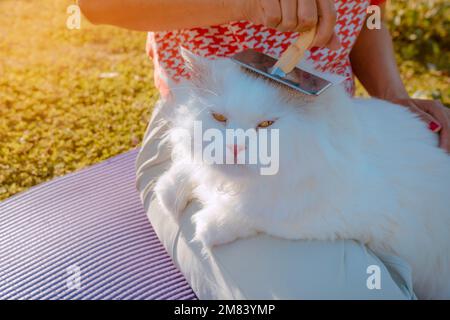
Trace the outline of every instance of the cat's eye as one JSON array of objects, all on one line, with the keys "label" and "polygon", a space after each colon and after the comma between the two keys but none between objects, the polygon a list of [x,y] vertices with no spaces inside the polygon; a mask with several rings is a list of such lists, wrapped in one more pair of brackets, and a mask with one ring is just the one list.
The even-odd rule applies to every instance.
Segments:
[{"label": "cat's eye", "polygon": [[227,120],[227,118],[223,115],[218,113],[214,113],[213,111],[212,115],[215,120],[219,122],[226,122]]},{"label": "cat's eye", "polygon": [[263,121],[259,123],[257,127],[260,128],[266,128],[270,126],[274,123],[274,121],[266,120],[267,121]]}]

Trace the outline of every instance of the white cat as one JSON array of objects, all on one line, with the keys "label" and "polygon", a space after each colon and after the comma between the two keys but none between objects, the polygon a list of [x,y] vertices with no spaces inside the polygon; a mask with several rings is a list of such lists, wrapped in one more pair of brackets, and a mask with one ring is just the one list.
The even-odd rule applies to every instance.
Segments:
[{"label": "white cat", "polygon": [[[231,61],[226,59],[212,61],[183,52],[193,76],[191,81],[182,83],[174,89],[176,105],[168,134],[173,148],[173,162],[170,169],[159,178],[155,186],[156,195],[165,210],[177,218],[191,198],[197,198],[204,207],[193,216],[196,228],[195,239],[203,242],[208,247],[229,242],[261,232],[288,239],[314,239],[318,240],[355,239],[365,244],[374,251],[394,253],[405,259],[413,267],[414,289],[420,298],[450,298],[450,156],[438,147],[438,136],[431,132],[423,122],[405,108],[377,99],[351,99],[339,85],[329,89],[314,101],[308,102],[260,78],[247,74]],[[255,128],[262,123],[268,129],[279,129],[279,172],[274,175],[260,175],[259,165],[193,163],[191,155],[191,139],[186,139],[186,132],[193,134],[195,120],[202,122],[203,129],[216,128],[223,132],[227,128]],[[245,150],[246,144],[237,150]]]}]

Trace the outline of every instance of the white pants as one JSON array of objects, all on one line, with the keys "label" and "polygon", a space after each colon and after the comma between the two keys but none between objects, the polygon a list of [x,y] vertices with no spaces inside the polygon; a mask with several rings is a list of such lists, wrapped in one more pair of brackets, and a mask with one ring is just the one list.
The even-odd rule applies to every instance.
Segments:
[{"label": "white pants", "polygon": [[350,240],[329,242],[323,241],[293,241],[274,238],[266,235],[260,235],[247,239],[241,239],[231,243],[213,248],[210,256],[203,255],[201,244],[192,241],[194,228],[190,218],[200,207],[196,201],[189,205],[178,222],[164,214],[152,194],[152,187],[156,178],[170,165],[170,152],[163,134],[168,128],[160,109],[170,107],[161,101],[156,105],[137,160],[137,185],[148,217],[163,244],[200,299],[415,299],[412,288],[411,269],[406,262],[396,256],[375,254],[358,242]]}]

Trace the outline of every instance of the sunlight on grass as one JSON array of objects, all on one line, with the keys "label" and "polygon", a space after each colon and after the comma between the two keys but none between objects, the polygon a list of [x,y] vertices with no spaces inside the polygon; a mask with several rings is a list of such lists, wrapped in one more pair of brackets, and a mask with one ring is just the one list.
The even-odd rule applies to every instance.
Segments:
[{"label": "sunlight on grass", "polygon": [[[157,95],[153,87],[151,63],[145,54],[145,34],[125,31],[117,28],[92,26],[83,20],[81,30],[69,30],[65,28],[66,8],[72,1],[51,0],[29,1],[0,1],[0,50],[1,54],[0,67],[0,200],[42,182],[103,160],[133,148],[140,142],[154,102]],[[113,77],[101,77],[105,73],[111,73]]]},{"label": "sunlight on grass", "polygon": [[[68,30],[65,25],[67,6],[74,1],[56,0],[27,1],[23,0],[0,0],[0,200],[40,183],[98,162],[137,146],[141,140],[153,105],[158,96],[153,86],[151,62],[144,53],[146,34],[127,31],[112,27],[94,26],[83,20],[81,30]],[[440,56],[447,64],[445,70],[437,70],[432,61],[418,61],[415,43],[396,45],[403,51],[400,62],[403,77],[407,83],[409,92],[415,96],[441,98],[446,104],[450,102],[447,52],[433,54],[435,33],[428,36],[426,44],[418,44],[425,49],[429,41],[431,55],[424,52],[425,60]],[[395,8],[407,24],[409,32],[415,32],[414,21],[426,22],[405,9],[408,3],[419,1],[399,1]],[[410,35],[397,32],[397,37]],[[405,62],[402,57],[411,57]],[[359,95],[364,92],[359,88]]]}]

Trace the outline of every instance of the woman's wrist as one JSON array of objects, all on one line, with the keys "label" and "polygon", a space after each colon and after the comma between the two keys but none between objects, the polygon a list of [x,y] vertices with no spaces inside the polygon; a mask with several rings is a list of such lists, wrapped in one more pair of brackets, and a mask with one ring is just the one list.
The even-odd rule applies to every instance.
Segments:
[{"label": "woman's wrist", "polygon": [[373,90],[372,91],[372,96],[376,97],[377,98],[389,101],[401,100],[405,99],[409,99],[409,95],[400,79],[400,83],[398,83],[394,86],[395,85],[389,85],[389,83],[387,83],[388,86]]}]

